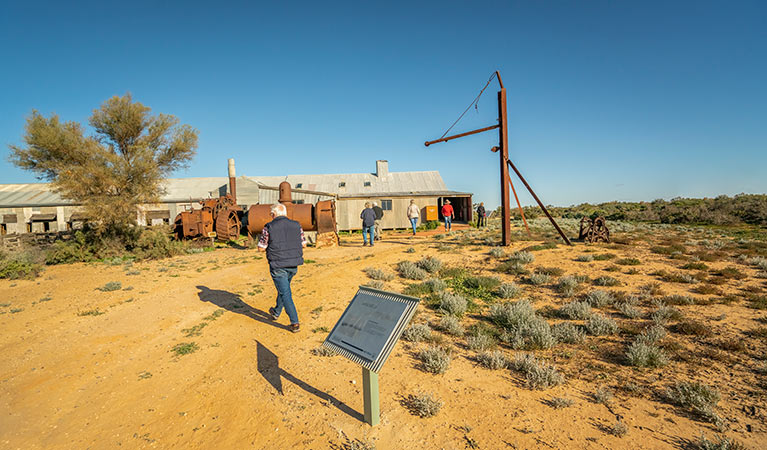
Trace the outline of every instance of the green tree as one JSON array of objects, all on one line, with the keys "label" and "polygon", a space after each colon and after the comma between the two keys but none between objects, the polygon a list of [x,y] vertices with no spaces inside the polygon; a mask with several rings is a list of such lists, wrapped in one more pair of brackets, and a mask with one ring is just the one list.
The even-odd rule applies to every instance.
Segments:
[{"label": "green tree", "polygon": [[130,94],[109,98],[91,116],[89,122],[96,134],[87,137],[83,125],[75,122],[61,122],[54,113],[48,119],[35,110],[28,116],[23,139],[25,146],[10,145],[11,153],[8,159],[18,167],[34,172],[38,178],[50,182],[54,191],[63,197],[83,206],[84,211],[97,231],[121,234],[137,222],[137,205],[157,202],[163,192],[163,180],[175,170],[186,167],[196,153],[199,132],[188,125],[181,125],[176,117],[164,114],[152,115],[151,108],[134,101]]}]

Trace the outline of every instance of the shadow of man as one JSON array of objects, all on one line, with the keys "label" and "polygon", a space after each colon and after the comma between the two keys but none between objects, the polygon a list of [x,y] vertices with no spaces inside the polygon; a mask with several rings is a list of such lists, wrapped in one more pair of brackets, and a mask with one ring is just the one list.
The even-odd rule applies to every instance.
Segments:
[{"label": "shadow of man", "polygon": [[273,387],[283,396],[282,378],[284,378],[307,392],[329,403],[351,417],[364,422],[364,416],[333,396],[318,389],[301,380],[279,367],[279,361],[277,355],[272,352],[259,341],[257,341],[257,370],[266,380]]},{"label": "shadow of man", "polygon": [[198,296],[201,301],[211,303],[234,313],[241,314],[259,322],[263,323],[285,330],[289,330],[288,326],[280,324],[272,320],[270,315],[266,312],[253,307],[244,302],[239,294],[232,293],[224,290],[216,290],[203,286],[199,285],[195,287],[199,289]]}]

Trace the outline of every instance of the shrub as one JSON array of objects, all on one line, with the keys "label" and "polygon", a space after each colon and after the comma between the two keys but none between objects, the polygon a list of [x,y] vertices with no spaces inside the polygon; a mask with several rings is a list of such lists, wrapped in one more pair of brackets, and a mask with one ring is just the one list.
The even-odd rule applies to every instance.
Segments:
[{"label": "shrub", "polygon": [[538,361],[533,355],[516,355],[509,366],[514,370],[520,372],[525,376],[527,388],[537,390],[543,390],[560,384],[564,382],[564,377],[556,370],[555,366]]},{"label": "shrub", "polygon": [[438,278],[431,278],[426,280],[423,284],[427,286],[430,292],[434,293],[438,293],[443,291],[446,289],[446,285],[444,281]]},{"label": "shrub", "polygon": [[79,230],[75,232],[73,239],[66,241],[55,241],[48,251],[46,257],[46,264],[65,264],[79,262],[88,262],[94,259],[94,251],[91,245],[88,241],[86,234]]},{"label": "shrub", "polygon": [[569,276],[564,276],[559,279],[556,285],[557,291],[566,297],[571,297],[574,295],[579,284],[575,277]]},{"label": "shrub", "polygon": [[616,261],[615,263],[621,265],[629,265],[633,266],[642,264],[640,260],[636,258],[624,258]]},{"label": "shrub", "polygon": [[615,334],[618,328],[616,323],[614,320],[599,314],[592,314],[589,318],[586,324],[586,330],[591,335],[598,336]]},{"label": "shrub", "polygon": [[544,274],[554,277],[558,277],[564,274],[564,270],[560,268],[556,267],[539,267],[534,270],[536,271],[534,272]]},{"label": "shrub", "polygon": [[629,365],[637,367],[647,367],[652,368],[663,367],[668,363],[668,359],[661,349],[654,345],[637,340],[629,346],[626,355],[627,361]]},{"label": "shrub", "polygon": [[547,284],[550,280],[550,276],[546,274],[540,273],[533,273],[529,278],[530,283],[537,286],[540,285]]},{"label": "shrub", "polygon": [[695,299],[689,296],[684,295],[680,295],[674,294],[675,295],[670,295],[662,297],[661,300],[664,304],[671,305],[691,305],[696,303]]},{"label": "shrub", "polygon": [[535,312],[531,304],[528,300],[524,299],[513,303],[503,303],[491,305],[489,314],[491,320],[500,326],[505,328],[509,328],[518,324],[535,319]]},{"label": "shrub", "polygon": [[429,339],[431,336],[431,328],[426,324],[414,324],[407,327],[402,334],[402,338],[408,341],[413,342],[420,342]]},{"label": "shrub", "polygon": [[551,328],[547,321],[537,316],[533,316],[529,320],[525,320],[506,329],[500,338],[505,343],[514,349],[521,350],[548,349],[556,345],[557,341],[552,333]]},{"label": "shrub", "polygon": [[496,267],[496,271],[508,274],[515,275],[525,275],[529,273],[522,263],[511,261],[507,261],[500,264]]},{"label": "shrub", "polygon": [[12,255],[7,255],[0,252],[0,279],[8,279],[12,280],[21,279],[35,279],[43,270],[42,264],[35,261],[31,253],[20,253]]},{"label": "shrub", "polygon": [[496,289],[501,283],[500,279],[493,277],[468,277],[463,281],[464,286],[469,289],[480,289],[486,291],[492,291]]},{"label": "shrub", "polygon": [[490,250],[490,255],[496,258],[500,258],[504,256],[505,256],[505,251],[500,247],[495,247]]},{"label": "shrub", "polygon": [[601,404],[608,405],[613,398],[613,392],[609,389],[603,386],[599,386],[593,395],[594,402]]},{"label": "shrub", "polygon": [[588,302],[572,301],[562,306],[558,311],[560,316],[568,319],[577,320],[582,320],[587,319],[592,315],[591,308]]},{"label": "shrub", "polygon": [[533,254],[527,251],[517,251],[510,256],[509,261],[519,263],[523,265],[533,262],[535,258]]},{"label": "shrub", "polygon": [[624,303],[617,304],[616,307],[619,312],[626,317],[632,319],[636,319],[641,317],[642,313],[639,309],[632,304],[628,302],[622,302]]},{"label": "shrub", "polygon": [[443,405],[443,402],[433,395],[428,393],[421,393],[417,395],[410,394],[407,398],[403,400],[402,404],[413,414],[422,418],[432,417],[436,415]]},{"label": "shrub", "polygon": [[508,368],[510,361],[508,357],[500,350],[490,352],[486,351],[477,356],[478,362],[483,366],[489,369],[496,370]]},{"label": "shrub", "polygon": [[718,422],[719,418],[715,411],[715,408],[720,399],[720,395],[718,391],[701,383],[684,381],[676,383],[667,389],[666,396],[670,402],[686,409],[703,418],[712,422]]},{"label": "shrub", "polygon": [[138,259],[158,259],[165,258],[185,253],[185,242],[172,239],[173,229],[169,226],[155,226],[150,228],[141,230],[140,234],[133,252]]},{"label": "shrub", "polygon": [[324,346],[319,346],[317,347],[312,349],[311,352],[314,356],[329,357],[336,356],[338,353],[334,350]]},{"label": "shrub", "polygon": [[409,253],[416,253],[416,252],[415,248],[411,247],[410,247],[404,252]]},{"label": "shrub", "polygon": [[698,336],[708,336],[711,332],[710,328],[702,323],[694,320],[685,320],[674,325],[672,330],[680,334]]},{"label": "shrub", "polygon": [[739,280],[744,279],[748,276],[743,273],[735,267],[729,267],[715,272],[715,274],[724,278],[731,279],[735,279]]},{"label": "shrub", "polygon": [[107,283],[103,286],[96,289],[103,292],[105,292],[120,290],[122,286],[121,282],[116,281],[112,281]]},{"label": "shrub", "polygon": [[718,436],[716,442],[708,440],[703,433],[699,438],[698,442],[695,443],[690,447],[694,450],[749,450],[744,445],[737,441],[729,439],[725,436]]},{"label": "shrub", "polygon": [[613,304],[615,301],[615,299],[611,293],[603,290],[594,290],[587,295],[585,299],[592,307],[599,308]]},{"label": "shrub", "polygon": [[502,283],[499,287],[497,291],[498,296],[504,299],[507,299],[517,297],[521,292],[521,288],[514,283]]},{"label": "shrub", "polygon": [[427,277],[428,273],[424,270],[418,267],[413,263],[409,261],[402,261],[398,264],[397,269],[400,275],[404,278],[414,280],[422,280]]},{"label": "shrub", "polygon": [[650,345],[655,344],[664,338],[667,334],[666,330],[663,326],[657,325],[653,325],[646,329],[637,337],[637,341]]},{"label": "shrub", "polygon": [[554,397],[546,403],[554,409],[561,409],[569,407],[573,405],[574,401],[571,399],[560,397]]},{"label": "shrub", "polygon": [[662,325],[666,324],[670,320],[677,320],[682,318],[681,312],[675,308],[661,303],[659,303],[657,309],[651,314],[651,318],[653,322],[657,324]]},{"label": "shrub", "polygon": [[454,316],[447,315],[442,317],[438,325],[439,329],[450,335],[457,336],[462,336],[464,333],[464,329],[459,320],[459,319]]},{"label": "shrub", "polygon": [[463,297],[459,295],[444,291],[440,295],[440,300],[439,309],[448,314],[456,316],[462,316],[466,311],[468,307],[468,301]]},{"label": "shrub", "polygon": [[690,270],[708,270],[708,266],[705,263],[701,262],[691,262],[682,266],[681,269]]},{"label": "shrub", "polygon": [[483,333],[478,333],[467,338],[467,346],[470,350],[479,351],[483,351],[488,350],[494,347],[496,343],[495,339],[491,336],[487,334]]},{"label": "shrub", "polygon": [[554,325],[551,329],[552,334],[557,341],[568,344],[579,344],[585,341],[586,333],[582,328],[570,323],[560,323]]},{"label": "shrub", "polygon": [[387,281],[391,281],[394,277],[394,275],[386,272],[380,269],[371,267],[366,267],[364,271],[368,277],[374,280]]},{"label": "shrub", "polygon": [[600,254],[593,256],[594,260],[602,261],[603,260],[610,260],[615,258],[617,256],[616,255],[608,253],[603,253],[605,254]]},{"label": "shrub", "polygon": [[639,290],[639,294],[643,296],[656,296],[663,295],[663,291],[659,282],[651,282],[644,285],[640,286]]},{"label": "shrub", "polygon": [[425,371],[436,374],[441,374],[446,372],[449,367],[451,360],[450,354],[444,349],[438,346],[431,346],[419,353],[419,358]]},{"label": "shrub", "polygon": [[594,259],[593,255],[589,254],[581,254],[576,257],[576,261],[581,262],[590,262],[594,260]]},{"label": "shrub", "polygon": [[594,284],[600,286],[616,286],[620,284],[620,281],[612,277],[608,276],[600,276],[594,280]]},{"label": "shrub", "polygon": [[615,423],[607,428],[608,432],[613,435],[620,438],[624,437],[628,432],[628,427],[622,422],[618,419]]},{"label": "shrub", "polygon": [[370,287],[372,288],[381,290],[385,287],[385,283],[383,281],[377,280],[370,280],[366,283],[362,285],[365,286]]},{"label": "shrub", "polygon": [[443,264],[441,260],[435,257],[431,256],[427,256],[415,263],[417,267],[430,273],[437,273],[441,269]]}]

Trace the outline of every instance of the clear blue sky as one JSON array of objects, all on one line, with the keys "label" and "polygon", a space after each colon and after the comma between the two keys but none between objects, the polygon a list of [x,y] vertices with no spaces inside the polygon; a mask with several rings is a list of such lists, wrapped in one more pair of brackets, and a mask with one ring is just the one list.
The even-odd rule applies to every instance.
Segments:
[{"label": "clear blue sky", "polygon": [[[155,111],[172,114],[201,131],[198,154],[191,167],[175,176],[226,176],[226,158],[235,157],[239,175],[374,172],[376,159],[388,159],[392,171],[439,170],[450,189],[474,192],[476,201],[499,204],[498,158],[488,150],[498,142],[494,132],[424,148],[423,141],[439,137],[479,91],[494,70],[500,70],[509,95],[510,155],[545,203],[557,204],[767,192],[767,1],[678,2],[657,1],[397,2],[243,2],[238,5],[218,5],[214,2],[4,2],[0,14],[0,183],[34,182],[35,178],[7,163],[8,144],[20,144],[26,115],[33,109],[83,123],[106,98],[128,92]],[[497,123],[495,83],[453,132],[464,131]]]}]

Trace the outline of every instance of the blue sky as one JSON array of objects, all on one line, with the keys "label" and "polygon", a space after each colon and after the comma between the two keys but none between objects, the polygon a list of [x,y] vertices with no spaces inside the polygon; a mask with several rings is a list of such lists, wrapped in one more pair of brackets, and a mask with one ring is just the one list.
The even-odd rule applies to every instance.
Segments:
[{"label": "blue sky", "polygon": [[[25,118],[33,109],[85,123],[94,108],[110,96],[128,93],[157,112],[173,114],[200,131],[198,155],[190,167],[175,176],[226,176],[226,158],[235,157],[239,175],[373,172],[376,159],[388,159],[391,171],[439,170],[450,189],[474,192],[476,201],[499,204],[498,158],[488,150],[498,142],[495,131],[425,148],[422,142],[439,137],[473,99],[493,71],[499,69],[508,92],[510,156],[545,203],[558,204],[767,192],[767,5],[767,1],[602,2],[270,2],[217,5],[211,2],[3,2],[0,18],[0,183],[34,182],[34,176],[7,163],[8,144],[20,144]],[[497,123],[496,83],[452,132],[461,132]],[[522,202],[532,204],[532,198],[524,192]]]}]

